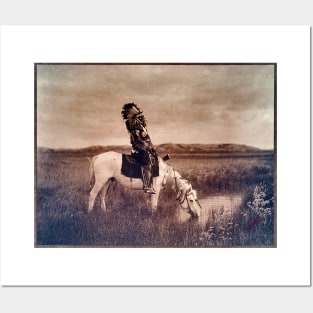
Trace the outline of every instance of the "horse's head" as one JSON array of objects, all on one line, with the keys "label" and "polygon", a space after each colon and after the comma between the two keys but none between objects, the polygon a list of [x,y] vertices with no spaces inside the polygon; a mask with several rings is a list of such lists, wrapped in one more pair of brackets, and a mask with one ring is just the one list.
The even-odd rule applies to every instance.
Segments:
[{"label": "horse's head", "polygon": [[180,202],[181,207],[189,213],[190,213],[192,217],[199,217],[201,212],[201,207],[199,202],[198,202],[196,190],[193,190],[190,182],[187,180],[180,178],[179,177],[180,182],[179,183],[179,189],[177,194],[177,198]]}]

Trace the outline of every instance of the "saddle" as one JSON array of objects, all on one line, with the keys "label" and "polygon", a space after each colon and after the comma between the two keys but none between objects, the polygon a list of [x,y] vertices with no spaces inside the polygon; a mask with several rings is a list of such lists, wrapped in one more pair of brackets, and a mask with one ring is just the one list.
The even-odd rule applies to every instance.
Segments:
[{"label": "saddle", "polygon": [[[122,165],[121,172],[124,176],[134,178],[138,178],[142,179],[141,163],[132,155],[122,154]],[[159,176],[159,168],[158,159],[154,159],[154,161],[152,165],[152,176],[155,177]]]}]

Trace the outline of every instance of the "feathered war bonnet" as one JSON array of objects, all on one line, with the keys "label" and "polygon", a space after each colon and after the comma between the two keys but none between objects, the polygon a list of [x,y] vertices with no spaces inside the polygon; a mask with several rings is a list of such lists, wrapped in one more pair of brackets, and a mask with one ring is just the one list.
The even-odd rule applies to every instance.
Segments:
[{"label": "feathered war bonnet", "polygon": [[128,103],[123,106],[122,111],[121,113],[124,120],[127,128],[129,132],[131,132],[135,129],[138,124],[140,124],[146,127],[146,123],[145,119],[143,115],[143,111],[134,103]]}]

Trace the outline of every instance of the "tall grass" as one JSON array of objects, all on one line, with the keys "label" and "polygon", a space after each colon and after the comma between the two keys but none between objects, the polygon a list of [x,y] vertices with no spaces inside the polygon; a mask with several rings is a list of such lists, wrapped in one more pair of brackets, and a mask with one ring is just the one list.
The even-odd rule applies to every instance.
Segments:
[{"label": "tall grass", "polygon": [[220,210],[212,213],[212,217],[207,222],[204,227],[200,227],[195,219],[181,224],[176,217],[179,207],[172,190],[166,189],[160,195],[158,212],[152,216],[149,210],[149,196],[140,191],[131,191],[121,187],[116,183],[112,183],[107,195],[106,200],[108,211],[102,212],[98,198],[95,203],[95,209],[91,214],[87,214],[87,208],[89,192],[89,183],[88,172],[89,162],[85,156],[68,156],[55,153],[46,153],[37,155],[37,183],[35,217],[36,215],[36,246],[79,246],[162,247],[241,246],[274,246],[274,240],[274,175],[273,160],[253,158],[218,159],[204,158],[191,160],[177,157],[171,161],[173,166],[186,178],[190,179],[194,188],[197,189],[199,200],[213,193],[222,193],[239,192],[244,195],[244,202],[240,211],[235,214]]}]

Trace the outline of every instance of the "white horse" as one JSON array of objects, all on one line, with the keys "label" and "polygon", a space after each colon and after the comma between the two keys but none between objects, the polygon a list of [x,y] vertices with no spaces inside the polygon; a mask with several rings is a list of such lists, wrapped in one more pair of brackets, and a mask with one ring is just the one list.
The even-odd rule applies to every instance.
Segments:
[{"label": "white horse", "polygon": [[[141,179],[135,178],[130,178],[125,176],[121,173],[122,163],[122,154],[112,151],[93,156],[91,161],[89,170],[90,178],[90,187],[92,187],[89,198],[88,214],[93,210],[95,200],[99,192],[101,191],[101,206],[104,211],[106,211],[105,197],[111,181],[115,181],[127,188],[137,190],[143,190],[143,183]],[[180,174],[171,167],[166,164],[163,160],[159,158],[159,176],[153,178],[153,184],[156,194],[151,194],[151,212],[155,213],[157,209],[159,194],[168,181],[172,188],[177,193],[176,200],[179,200],[180,206],[194,217],[199,217],[201,209],[201,207],[197,199],[196,191],[192,189],[191,183],[187,180],[183,179]]]}]

